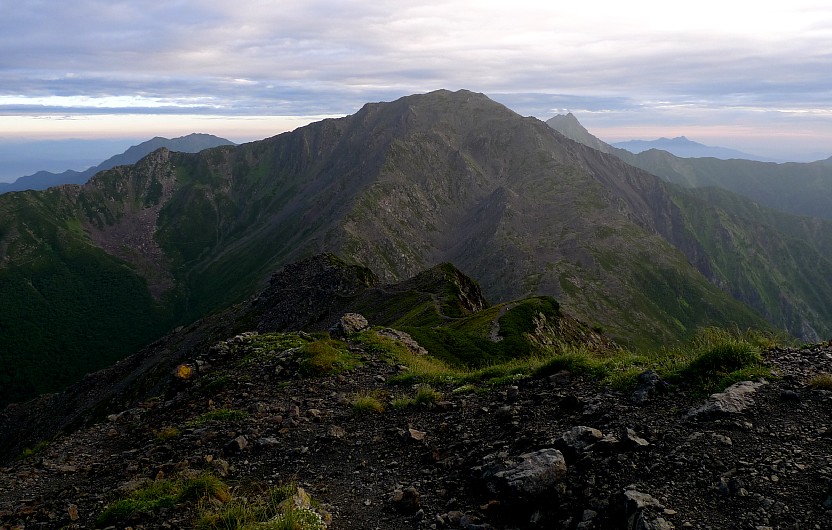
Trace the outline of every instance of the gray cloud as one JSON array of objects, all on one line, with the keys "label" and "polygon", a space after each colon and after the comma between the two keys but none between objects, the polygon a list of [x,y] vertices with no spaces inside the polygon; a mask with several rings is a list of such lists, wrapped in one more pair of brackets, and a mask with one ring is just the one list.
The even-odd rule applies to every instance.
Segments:
[{"label": "gray cloud", "polygon": [[832,9],[818,4],[795,5],[791,11],[766,13],[767,5],[747,13],[715,1],[703,1],[678,15],[674,9],[654,2],[586,2],[585,6],[566,6],[518,1],[509,4],[464,1],[400,2],[390,0],[275,2],[249,0],[144,2],[139,0],[0,1],[0,114],[43,113],[219,113],[227,115],[295,115],[351,113],[367,101],[389,100],[410,93],[443,88],[467,88],[486,93],[521,113],[546,119],[559,109],[582,111],[594,122],[609,127],[624,123],[719,124],[719,115],[757,124],[763,115],[782,117],[784,109],[803,116],[819,134],[832,138],[832,117],[806,109],[832,109],[832,89],[829,84]]}]

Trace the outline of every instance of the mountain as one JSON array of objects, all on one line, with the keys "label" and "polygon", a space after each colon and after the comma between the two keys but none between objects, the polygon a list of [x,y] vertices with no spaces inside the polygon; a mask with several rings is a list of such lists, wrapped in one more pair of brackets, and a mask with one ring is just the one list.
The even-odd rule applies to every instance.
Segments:
[{"label": "mountain", "polygon": [[564,311],[633,347],[651,348],[688,337],[707,325],[778,329],[809,340],[832,333],[829,223],[754,213],[755,206],[736,197],[732,212],[691,192],[668,185],[649,173],[568,139],[535,118],[524,118],[478,93],[439,91],[366,106],[350,117],[324,120],[259,142],[210,149],[194,154],[157,150],[136,163],[100,172],[84,185],[0,195],[0,323],[5,401],[61,388],[83,374],[108,365],[177,326],[196,321],[260,291],[274,269],[322,252],[334,252],[350,263],[366,265],[386,284],[400,281],[447,261],[480,282],[484,298],[501,304],[533,295],[553,296]]},{"label": "mountain", "polygon": [[832,165],[830,159],[807,163],[776,163],[737,159],[723,160],[716,158],[684,158],[655,148],[635,154],[623,149],[606,144],[587,131],[574,117],[557,116],[546,123],[571,139],[600,151],[614,154],[630,165],[636,166],[669,182],[695,188],[714,186],[728,190],[753,200],[763,205],[797,215],[832,219],[832,212],[828,207],[832,198]]},{"label": "mountain", "polygon": [[66,184],[84,184],[94,175],[101,171],[121,165],[134,164],[148,154],[160,148],[165,148],[175,151],[193,153],[206,149],[223,145],[234,145],[228,140],[208,134],[193,133],[186,136],[171,139],[157,137],[127,149],[124,153],[116,155],[97,165],[82,171],[67,170],[61,173],[54,173],[47,171],[40,171],[34,174],[18,178],[13,183],[0,183],[0,193],[28,190],[42,190],[55,186]]},{"label": "mountain", "polygon": [[577,119],[571,112],[565,115],[557,115],[546,121],[547,125],[556,130],[568,138],[597,150],[601,152],[609,154],[614,153],[615,149],[591,134]]},{"label": "mountain", "polygon": [[[449,264],[440,264],[405,281],[382,286],[373,272],[327,254],[285,266],[256,297],[170,334],[110,368],[94,373],[61,393],[0,410],[0,528],[271,528],[404,530],[421,527],[531,530],[537,528],[665,529],[698,526],[714,528],[824,528],[832,498],[828,472],[832,347],[827,343],[803,348],[763,347],[752,334],[702,333],[692,343],[666,351],[657,359],[624,352],[566,314],[551,297],[537,297],[489,307],[474,281]],[[450,345],[455,352],[477,351],[466,359],[441,359],[421,346]],[[359,305],[367,308],[366,319],[352,311]],[[421,331],[418,342],[403,327]]]},{"label": "mountain", "polygon": [[683,158],[698,158],[707,157],[721,159],[737,159],[752,160],[764,162],[771,162],[773,160],[727,148],[710,146],[689,140],[683,136],[670,139],[663,137],[656,140],[631,140],[610,144],[614,147],[627,150],[635,154],[652,149],[662,150]]}]

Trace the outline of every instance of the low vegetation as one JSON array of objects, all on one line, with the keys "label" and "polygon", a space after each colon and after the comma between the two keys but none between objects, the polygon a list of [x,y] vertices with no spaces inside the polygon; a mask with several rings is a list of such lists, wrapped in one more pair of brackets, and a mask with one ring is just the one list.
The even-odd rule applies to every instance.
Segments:
[{"label": "low vegetation", "polygon": [[[665,380],[700,393],[708,393],[720,390],[738,381],[772,376],[765,365],[760,352],[777,344],[779,339],[759,332],[707,328],[700,331],[693,340],[685,344],[648,353],[638,353],[623,349],[614,348],[600,350],[581,345],[558,343],[533,350],[527,355],[479,367],[452,364],[432,356],[417,355],[395,341],[379,336],[373,331],[363,333],[360,338],[367,347],[386,354],[389,360],[407,367],[407,371],[390,379],[393,384],[452,385],[461,389],[475,391],[479,388],[507,384],[529,376],[546,376],[562,371],[586,375],[617,390],[626,391],[634,388],[639,374],[650,369],[655,370]],[[400,397],[393,401],[393,407],[405,407],[414,404],[416,398]]]},{"label": "low vegetation", "polygon": [[167,479],[151,481],[128,494],[125,498],[116,501],[107,506],[97,519],[98,524],[104,526],[110,525],[126,520],[135,514],[152,514],[166,508],[170,508],[187,503],[193,503],[213,499],[223,503],[230,499],[229,487],[218,478],[208,473],[191,478],[182,480],[171,480]]},{"label": "low vegetation", "polygon": [[429,385],[419,385],[416,390],[414,396],[400,396],[392,400],[391,404],[393,408],[400,409],[414,406],[417,407],[423,407],[430,406],[443,399],[442,393],[434,389]]},{"label": "low vegetation", "polygon": [[248,413],[242,410],[228,409],[221,408],[208,411],[187,422],[186,427],[197,427],[210,422],[229,422],[242,420],[248,417]]},{"label": "low vegetation", "polygon": [[135,515],[153,516],[165,509],[191,509],[196,516],[192,526],[199,530],[324,530],[330,516],[321,511],[305,491],[294,484],[285,484],[238,496],[231,495],[232,489],[218,478],[208,473],[189,478],[149,481],[120,499],[108,505],[98,517],[97,524],[103,526],[126,522]]},{"label": "low vegetation", "polygon": [[302,489],[292,483],[271,488],[260,494],[234,498],[218,507],[205,506],[201,509],[194,526],[198,530],[322,530],[326,528],[327,514],[321,512],[314,500]]},{"label": "low vegetation", "polygon": [[811,377],[808,382],[808,386],[813,389],[817,390],[821,390],[832,391],[832,374],[828,373],[820,373]]},{"label": "low vegetation", "polygon": [[21,458],[28,458],[36,455],[40,453],[48,447],[49,442],[44,440],[39,442],[30,448],[26,448],[22,451]]},{"label": "low vegetation", "polygon": [[352,369],[359,365],[359,360],[347,349],[347,345],[343,341],[332,339],[327,336],[313,342],[305,342],[300,348],[299,353],[301,357],[300,366],[302,374],[310,376],[336,374]]},{"label": "low vegetation", "polygon": [[364,392],[366,393],[360,393],[353,398],[351,402],[352,409],[355,414],[378,413],[384,412],[385,408],[380,399],[374,394]]},{"label": "low vegetation", "polygon": [[162,428],[157,431],[154,431],[155,439],[156,443],[162,443],[171,439],[178,437],[181,433],[179,429],[174,426],[167,426]]}]

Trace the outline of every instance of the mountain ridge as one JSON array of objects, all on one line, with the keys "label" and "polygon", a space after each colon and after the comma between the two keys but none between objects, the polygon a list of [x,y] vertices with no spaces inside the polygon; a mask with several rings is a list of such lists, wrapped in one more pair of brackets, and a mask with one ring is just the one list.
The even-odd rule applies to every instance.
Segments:
[{"label": "mountain ridge", "polygon": [[594,136],[582,126],[574,116],[568,117],[559,115],[549,120],[547,124],[573,140],[603,152],[613,154],[629,164],[656,175],[669,182],[692,188],[714,186],[726,189],[767,206],[800,216],[810,216],[831,219],[832,215],[826,205],[832,200],[832,173],[829,159],[806,163],[779,163],[737,159],[723,160],[712,158],[683,158],[659,149],[650,149],[636,154],[605,143]]},{"label": "mountain ridge", "polygon": [[776,160],[724,147],[710,146],[690,140],[684,136],[670,138],[663,137],[655,140],[634,140],[615,142],[610,145],[614,147],[627,150],[635,154],[652,149],[666,151],[680,158],[715,158],[724,160],[731,159],[740,159],[764,162],[777,162]]},{"label": "mountain ridge", "polygon": [[129,147],[125,152],[113,156],[102,162],[83,171],[68,170],[58,173],[47,171],[39,171],[33,174],[20,177],[9,183],[0,183],[0,194],[14,191],[35,190],[42,190],[49,187],[70,184],[84,184],[94,175],[101,171],[121,165],[126,165],[135,163],[145,156],[158,149],[164,147],[174,151],[193,152],[222,145],[234,145],[230,141],[213,135],[201,133],[191,133],[191,134],[171,139],[158,136],[134,146]]},{"label": "mountain ridge", "polygon": [[[190,323],[247,298],[263,287],[274,269],[322,252],[335,252],[349,262],[369,267],[386,283],[400,281],[437,264],[449,262],[479,281],[486,298],[499,303],[534,295],[554,296],[565,311],[631,345],[652,348],[694,334],[699,327],[722,325],[768,329],[772,324],[809,338],[827,334],[826,307],[816,296],[831,289],[823,280],[830,252],[825,239],[799,249],[806,258],[795,262],[797,272],[815,262],[818,284],[811,288],[782,272],[787,263],[761,261],[757,247],[744,251],[758,281],[746,280],[743,303],[730,295],[729,287],[743,271],[728,267],[745,223],[715,206],[694,210],[682,207],[689,196],[644,171],[567,139],[539,120],[522,117],[479,93],[438,91],[365,106],[353,116],[322,121],[268,139],[239,146],[223,146],[192,154],[158,150],[135,164],[100,172],[84,186],[68,186],[43,192],[22,192],[0,195],[0,289],[15,311],[2,314],[4,340],[19,347],[9,366],[28,360],[44,363],[18,379],[41,385],[52,377],[70,377],[70,371],[53,372],[76,355],[97,358],[65,311],[53,316],[47,327],[41,309],[26,305],[51,293],[42,285],[84,281],[88,312],[94,312],[96,295],[134,293],[120,302],[148,326],[128,344],[106,346],[110,356],[123,356],[178,325]],[[788,245],[814,228],[795,223],[788,232],[757,230],[753,244]],[[79,273],[78,261],[93,263],[98,259],[111,265],[114,276],[93,280]],[[782,302],[768,299],[770,278],[784,279]],[[699,237],[702,229],[731,235],[718,243]],[[31,322],[49,331],[32,348]],[[105,323],[118,315],[109,313],[88,317]],[[62,294],[61,305],[72,307],[72,295]],[[724,217],[732,222],[730,229],[718,225]]]}]

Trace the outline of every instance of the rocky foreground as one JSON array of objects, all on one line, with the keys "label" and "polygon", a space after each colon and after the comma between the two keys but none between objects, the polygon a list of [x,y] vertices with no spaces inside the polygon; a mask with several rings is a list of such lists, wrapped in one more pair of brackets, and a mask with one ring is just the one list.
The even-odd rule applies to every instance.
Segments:
[{"label": "rocky foreground", "polygon": [[[223,504],[253,502],[258,493],[279,484],[295,483],[310,496],[320,525],[334,529],[481,528],[773,529],[777,528],[832,529],[832,391],[812,390],[805,384],[815,373],[832,372],[832,343],[801,349],[775,349],[764,354],[778,379],[736,385],[720,396],[696,397],[645,374],[635,394],[614,392],[585,377],[563,372],[544,377],[528,377],[491,389],[434,385],[432,393],[389,381],[404,370],[365,342],[347,341],[362,364],[338,375],[305,376],[292,347],[253,357],[250,345],[254,333],[227,340],[203,352],[170,377],[174,382],[168,393],[52,441],[0,470],[0,528],[192,528],[206,512],[222,510]],[[154,482],[198,476],[213,476],[229,487],[228,492],[101,519],[105,508]]]}]

